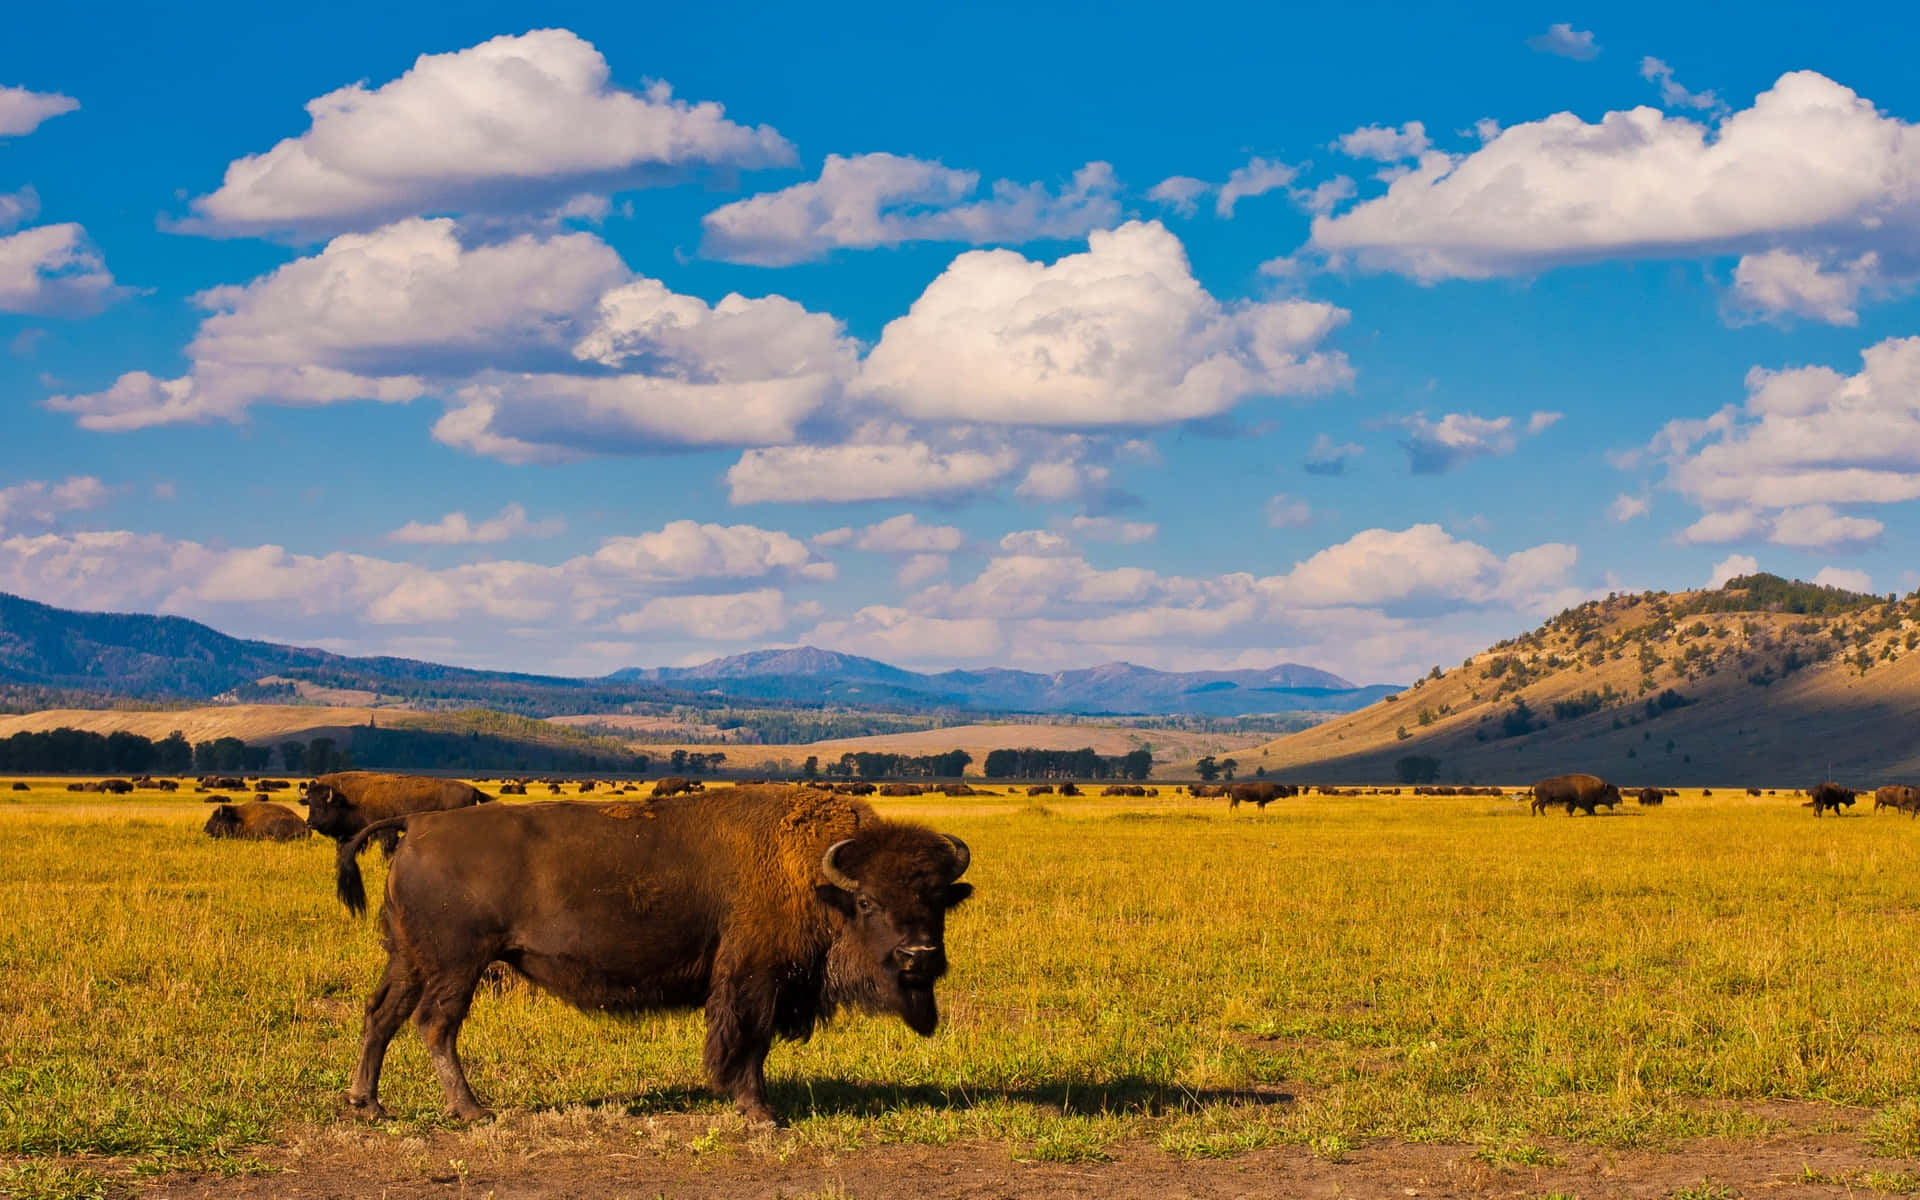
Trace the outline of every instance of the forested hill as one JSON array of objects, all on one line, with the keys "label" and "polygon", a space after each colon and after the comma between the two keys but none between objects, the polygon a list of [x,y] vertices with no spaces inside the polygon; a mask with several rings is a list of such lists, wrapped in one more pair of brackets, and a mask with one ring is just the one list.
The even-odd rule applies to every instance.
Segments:
[{"label": "forested hill", "polygon": [[1416,774],[1440,782],[1513,783],[1582,770],[1625,784],[1807,786],[1829,777],[1856,787],[1920,779],[1920,592],[1898,599],[1754,574],[1702,591],[1614,596],[1578,606],[1373,705],[1237,755],[1282,780],[1385,781]]}]

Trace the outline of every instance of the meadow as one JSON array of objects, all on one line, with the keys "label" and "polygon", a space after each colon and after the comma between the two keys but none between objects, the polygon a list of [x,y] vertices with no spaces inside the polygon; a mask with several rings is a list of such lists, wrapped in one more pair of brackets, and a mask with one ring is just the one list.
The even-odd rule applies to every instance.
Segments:
[{"label": "meadow", "polygon": [[[884,798],[875,806],[958,834],[971,844],[977,897],[952,916],[941,1032],[924,1042],[893,1020],[849,1018],[770,1059],[774,1104],[792,1128],[753,1135],[702,1085],[697,1014],[618,1020],[577,1013],[515,982],[481,993],[461,1043],[477,1092],[509,1117],[677,1124],[652,1153],[857,1156],[891,1147],[984,1146],[1006,1161],[1091,1164],[1122,1155],[1191,1162],[1294,1146],[1327,1163],[1377,1144],[1452,1144],[1490,1163],[1550,1162],[1568,1146],[1674,1153],[1702,1138],[1762,1140],[1779,1129],[1778,1101],[1833,1105],[1831,1126],[1886,1162],[1881,1190],[1918,1190],[1920,1145],[1920,822],[1858,806],[1848,818],[1816,820],[1791,797],[1684,793],[1662,807],[1598,817],[1528,816],[1526,805],[1489,797],[1304,797],[1241,811],[1164,792],[1157,800],[1003,796]],[[332,1128],[357,1044],[360,1008],[383,962],[374,922],[350,917],[332,896],[332,843],[256,844],[207,840],[196,800],[76,796],[45,784],[0,799],[0,1195],[107,1196],[167,1176],[244,1176],[272,1169],[276,1150]],[[449,1126],[417,1036],[396,1039],[382,1097],[395,1118],[374,1133],[413,1147]]]}]

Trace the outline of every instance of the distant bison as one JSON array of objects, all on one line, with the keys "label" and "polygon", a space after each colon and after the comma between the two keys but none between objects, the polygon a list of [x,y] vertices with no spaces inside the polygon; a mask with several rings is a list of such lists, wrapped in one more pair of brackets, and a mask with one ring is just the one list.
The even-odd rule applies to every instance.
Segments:
[{"label": "distant bison", "polygon": [[1649,787],[1640,789],[1636,795],[1637,803],[1641,806],[1661,806],[1664,802],[1665,794],[1662,789]]},{"label": "distant bison", "polygon": [[1540,815],[1549,807],[1562,806],[1570,817],[1577,808],[1592,816],[1598,806],[1604,805],[1611,809],[1620,803],[1619,787],[1590,774],[1575,773],[1542,780],[1533,785],[1531,810],[1533,815]]},{"label": "distant bison", "polygon": [[1877,789],[1875,793],[1875,812],[1884,807],[1906,812],[1911,816],[1920,815],[1920,788],[1903,785],[1887,785]]},{"label": "distant bison", "polygon": [[1048,784],[1029,785],[1025,790],[1027,795],[1031,796],[1046,795],[1050,795],[1054,793],[1055,789],[1052,785]]},{"label": "distant bison", "polygon": [[[308,808],[307,825],[314,830],[343,844],[366,827],[406,814],[461,808],[490,801],[492,797],[461,781],[412,775],[351,771],[323,775],[305,785],[304,802]],[[390,854],[397,843],[397,832],[381,836],[382,849]]]},{"label": "distant bison", "polygon": [[378,1083],[390,1039],[410,1016],[417,1024],[453,1115],[471,1121],[489,1115],[470,1089],[457,1053],[458,1036],[478,981],[491,962],[503,961],[541,987],[586,1010],[628,1013],[705,1007],[707,1076],[750,1121],[772,1123],[763,1063],[775,1038],[804,1039],[839,1009],[892,1014],[925,1037],[939,1025],[934,986],[947,970],[943,932],[947,912],[970,896],[968,847],[955,837],[878,817],[865,802],[804,788],[747,786],[704,797],[634,804],[546,803],[420,814],[371,826],[340,847],[336,889],[353,912],[367,905],[356,859],[368,838],[390,829],[407,833],[387,875],[383,922],[388,961],[366,1009],[361,1047],[346,1099],[356,1115],[379,1119]]},{"label": "distant bison", "polygon": [[31,790],[28,783],[21,781],[15,781],[10,785],[12,791],[24,791]]},{"label": "distant bison", "polygon": [[704,782],[681,777],[665,777],[655,782],[650,793],[652,797],[668,797],[703,790]]},{"label": "distant bison", "polygon": [[1819,784],[1810,790],[1809,806],[1813,808],[1817,818],[1822,816],[1826,810],[1830,809],[1838,815],[1841,807],[1854,805],[1858,792],[1829,781]]},{"label": "distant bison", "polygon": [[1289,786],[1261,781],[1234,784],[1226,789],[1229,809],[1236,809],[1242,803],[1252,803],[1261,811],[1274,800],[1292,795],[1296,790]]},{"label": "distant bison", "polygon": [[209,837],[251,840],[295,841],[307,838],[311,831],[299,815],[290,808],[262,800],[257,800],[242,804],[222,804],[215,808],[203,827]]}]

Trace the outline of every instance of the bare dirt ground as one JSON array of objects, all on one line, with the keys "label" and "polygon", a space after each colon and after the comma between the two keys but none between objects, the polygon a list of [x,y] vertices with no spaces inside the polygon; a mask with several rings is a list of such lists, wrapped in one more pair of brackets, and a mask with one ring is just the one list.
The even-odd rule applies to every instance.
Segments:
[{"label": "bare dirt ground", "polygon": [[1779,1131],[1757,1141],[1698,1141],[1670,1151],[1611,1150],[1567,1144],[1543,1146],[1552,1163],[1523,1166],[1467,1145],[1382,1143],[1358,1147],[1332,1162],[1297,1146],[1262,1149],[1229,1158],[1183,1160],[1146,1144],[1116,1147],[1109,1162],[1069,1163],[1019,1162],[1002,1143],[871,1147],[838,1152],[801,1144],[790,1134],[719,1127],[700,1115],[649,1118],[585,1109],[508,1115],[495,1124],[413,1137],[349,1125],[309,1128],[257,1156],[261,1172],[230,1177],[185,1173],[144,1181],[134,1194],[173,1198],[219,1197],[228,1200],[445,1197],[529,1200],[592,1197],[960,1198],[1045,1197],[1049,1200],[1104,1197],[1132,1200],[1251,1196],[1384,1198],[1427,1197],[1689,1197],[1693,1200],[1850,1195],[1920,1190],[1920,1161],[1872,1158],[1859,1137],[1871,1112],[1824,1105],[1783,1103],[1757,1106]]}]

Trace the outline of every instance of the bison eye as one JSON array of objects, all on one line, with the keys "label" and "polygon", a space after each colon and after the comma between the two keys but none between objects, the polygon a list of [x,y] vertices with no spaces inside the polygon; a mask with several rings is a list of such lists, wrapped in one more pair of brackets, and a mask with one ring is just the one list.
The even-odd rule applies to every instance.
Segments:
[{"label": "bison eye", "polygon": [[874,911],[876,907],[873,901],[866,896],[862,895],[857,898],[856,905],[858,911],[863,914],[868,914]]}]

